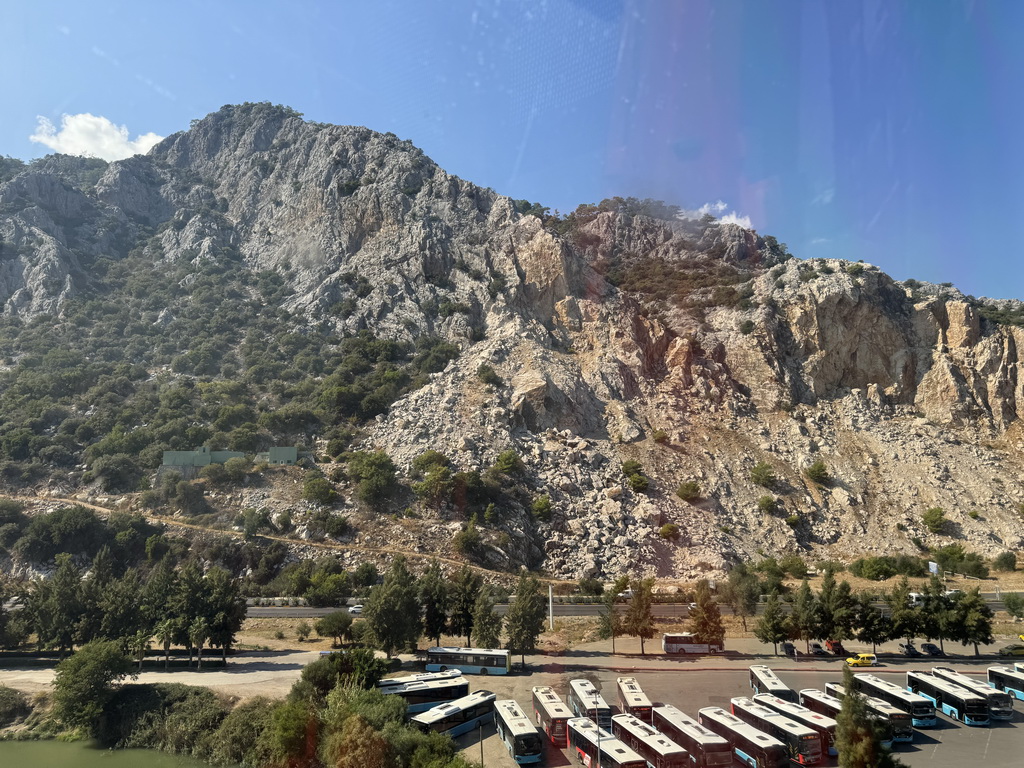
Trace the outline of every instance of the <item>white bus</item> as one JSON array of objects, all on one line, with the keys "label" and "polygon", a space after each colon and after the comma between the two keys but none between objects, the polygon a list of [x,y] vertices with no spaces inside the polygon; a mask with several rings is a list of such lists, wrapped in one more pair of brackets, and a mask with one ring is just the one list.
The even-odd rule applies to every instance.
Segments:
[{"label": "white bus", "polygon": [[529,764],[541,762],[543,756],[543,750],[541,736],[516,701],[510,699],[494,701],[494,720],[498,737],[504,742],[516,764]]},{"label": "white bus", "polygon": [[377,688],[384,689],[391,686],[399,686],[414,682],[422,682],[457,678],[462,676],[461,671],[452,669],[442,672],[427,672],[408,675],[398,677],[384,678],[377,683]]},{"label": "white bus", "polygon": [[937,677],[948,681],[972,691],[986,699],[990,716],[994,719],[1012,720],[1014,711],[1012,698],[1004,692],[994,690],[981,681],[976,680],[949,667],[940,666],[932,668],[932,674]]},{"label": "white bus", "polygon": [[715,768],[732,765],[732,748],[726,739],[701,725],[696,720],[672,705],[664,705],[653,708],[654,726],[676,743],[688,751],[694,768]]},{"label": "white bus", "polygon": [[649,724],[632,715],[626,714],[619,714],[612,717],[612,734],[646,760],[648,768],[689,768],[691,760],[687,751],[672,741]]},{"label": "white bus", "polygon": [[1024,701],[1024,672],[1020,672],[1014,667],[999,665],[988,668],[988,683],[992,688],[1006,693],[1012,697]]},{"label": "white bus", "polygon": [[990,722],[987,699],[971,690],[939,677],[923,672],[907,670],[907,690],[922,696],[933,702],[938,711],[967,725],[988,726]]},{"label": "white bus", "polygon": [[755,703],[761,704],[812,729],[819,734],[823,748],[827,749],[828,753],[833,756],[838,754],[835,744],[837,721],[831,717],[814,711],[805,706],[786,701],[768,694],[756,694],[752,697]]},{"label": "white bus", "polygon": [[896,684],[868,674],[855,674],[853,677],[855,689],[863,694],[880,699],[905,712],[911,716],[911,721],[914,727],[919,728],[935,727],[937,723],[934,704],[929,700],[921,696],[905,690]]},{"label": "white bus", "polygon": [[592,719],[599,727],[607,729],[611,727],[611,709],[595,686],[589,680],[583,679],[569,680],[569,693],[567,699],[568,707],[577,718],[584,717]]},{"label": "white bus", "polygon": [[628,677],[618,677],[616,681],[618,696],[618,703],[621,713],[632,715],[645,722],[651,723],[652,711],[652,703],[640,686],[636,678]]},{"label": "white bus", "polygon": [[789,768],[789,757],[787,747],[777,739],[757,729],[721,708],[714,707],[698,710],[698,721],[727,740],[731,747],[736,758],[752,768]]},{"label": "white bus", "polygon": [[[893,741],[902,742],[912,742],[914,732],[912,720],[910,714],[878,698],[871,696],[864,696],[864,701],[869,713],[881,724],[884,736],[883,745],[889,747]],[[825,684],[825,696],[838,701],[841,709],[841,699],[845,697],[845,688],[841,683],[829,682]],[[804,701],[802,690],[801,695],[801,703],[810,708],[815,708],[811,701]]]},{"label": "white bus", "polygon": [[408,712],[415,713],[428,710],[442,703],[461,698],[469,694],[469,682],[457,670],[438,674],[443,676],[436,679],[410,679],[411,677],[423,678],[427,675],[418,675],[407,678],[394,678],[382,681],[377,685],[383,694],[400,696],[405,700]]},{"label": "white bus", "polygon": [[685,632],[683,633],[669,633],[663,634],[662,643],[663,651],[667,654],[700,654],[719,653],[723,652],[723,646],[719,644],[700,643],[692,633]]},{"label": "white bus", "polygon": [[425,669],[429,672],[444,671],[456,669],[465,674],[475,674],[486,675],[490,674],[503,675],[509,674],[511,670],[511,658],[509,650],[450,647],[434,647],[427,650]]},{"label": "white bus", "polygon": [[567,721],[572,718],[573,714],[550,686],[539,686],[532,689],[532,699],[535,718],[538,725],[554,745],[562,748],[568,746]]},{"label": "white bus", "polygon": [[425,733],[432,731],[446,733],[454,737],[470,731],[485,723],[493,721],[495,694],[489,691],[479,690],[464,697],[435,707],[429,710],[413,715],[409,722]]},{"label": "white bus", "polygon": [[796,692],[784,684],[778,676],[767,665],[754,665],[749,667],[750,675],[750,686],[757,694],[770,694],[786,701],[797,703]]},{"label": "white bus", "polygon": [[786,745],[790,759],[801,765],[816,765],[822,760],[824,751],[820,735],[814,730],[746,697],[735,697],[730,700],[732,714],[757,729],[774,737]]},{"label": "white bus", "polygon": [[606,730],[602,729],[588,718],[570,718],[567,724],[570,748],[581,764],[588,768],[648,768],[643,758]]}]

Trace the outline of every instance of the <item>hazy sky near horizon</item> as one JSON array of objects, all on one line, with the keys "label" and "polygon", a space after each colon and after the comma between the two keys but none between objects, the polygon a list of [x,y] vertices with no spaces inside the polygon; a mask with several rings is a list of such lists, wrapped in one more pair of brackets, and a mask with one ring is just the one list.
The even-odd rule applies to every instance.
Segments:
[{"label": "hazy sky near horizon", "polygon": [[147,150],[156,140],[229,103],[268,101],[289,105],[315,121],[363,125],[411,140],[448,171],[500,192],[563,210],[614,195],[660,198],[692,210],[705,205],[780,239],[800,258],[835,257],[876,263],[895,277],[952,282],[971,295],[1024,298],[1024,261],[1012,245],[1023,240],[1024,162],[1020,137],[1024,52],[1016,39],[1024,21],[1024,3],[1013,0],[690,0],[638,2],[628,0],[300,2],[241,1],[154,3],[7,0],[0,12],[6,34],[0,53],[0,153],[28,160],[56,150],[114,157]]}]

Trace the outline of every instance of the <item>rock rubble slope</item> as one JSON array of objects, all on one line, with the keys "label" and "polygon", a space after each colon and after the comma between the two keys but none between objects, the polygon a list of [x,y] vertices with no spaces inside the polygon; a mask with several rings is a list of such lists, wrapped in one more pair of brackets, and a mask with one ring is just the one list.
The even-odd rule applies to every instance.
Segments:
[{"label": "rock rubble slope", "polygon": [[[372,423],[363,445],[387,451],[402,469],[426,448],[442,451],[461,469],[486,468],[509,447],[522,454],[533,492],[548,494],[555,509],[550,522],[518,521],[516,533],[530,544],[512,548],[508,566],[523,561],[567,577],[638,572],[685,577],[721,569],[733,561],[802,548],[830,557],[902,552],[959,541],[986,554],[1022,547],[1021,414],[1024,402],[1018,355],[1024,329],[987,319],[986,302],[933,286],[899,284],[871,264],[794,259],[772,238],[713,220],[687,221],[634,201],[610,201],[558,221],[518,213],[513,200],[444,172],[411,143],[366,129],[309,123],[290,110],[263,105],[225,107],[142,155],[102,167],[72,158],[47,158],[0,183],[0,303],[5,314],[24,319],[59,314],[67,302],[90,296],[96,260],[117,258],[141,243],[152,259],[197,264],[237,255],[251,270],[281,273],[291,289],[284,308],[311,327],[332,323],[340,336],[370,328],[377,336],[406,341],[428,334],[458,344],[462,355]],[[951,522],[946,533],[931,534],[920,521],[924,510],[942,506]],[[645,493],[632,489],[620,466],[628,458],[639,462],[650,482]],[[778,479],[768,488],[753,484],[749,472],[757,462],[769,463]],[[801,471],[818,458],[829,468],[831,482],[815,485]],[[685,502],[674,492],[684,481],[697,483],[698,497]],[[485,384],[477,373],[482,364],[493,368],[502,384]],[[678,538],[659,537],[665,523],[678,525]]]}]

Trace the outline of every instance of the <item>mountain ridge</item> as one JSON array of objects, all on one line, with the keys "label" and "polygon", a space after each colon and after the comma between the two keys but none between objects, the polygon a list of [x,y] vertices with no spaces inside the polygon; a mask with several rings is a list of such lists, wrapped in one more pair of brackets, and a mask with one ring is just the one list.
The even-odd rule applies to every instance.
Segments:
[{"label": "mountain ridge", "polygon": [[[670,206],[618,198],[559,217],[522,214],[513,200],[446,173],[410,143],[363,128],[311,124],[289,109],[261,104],[222,108],[139,156],[106,165],[58,158],[0,178],[0,294],[4,307],[4,391],[26,390],[34,354],[44,362],[87,338],[91,358],[58,369],[69,376],[103,359],[93,378],[52,392],[0,435],[6,482],[90,482],[111,456],[132,455],[131,436],[147,429],[137,480],[152,470],[161,447],[190,448],[199,441],[293,439],[315,450],[360,420],[356,448],[385,450],[405,473],[420,452],[439,449],[459,470],[485,472],[506,449],[520,453],[525,466],[521,490],[505,494],[506,515],[497,525],[485,523],[480,561],[508,568],[522,563],[572,577],[644,570],[666,575],[694,575],[763,553],[809,548],[823,556],[918,550],[914,538],[932,546],[960,542],[984,552],[1020,548],[1020,383],[1017,350],[1024,331],[992,318],[1014,319],[1020,303],[976,300],[949,288],[896,282],[870,264],[793,259],[776,239],[711,220],[678,219]],[[389,370],[380,371],[376,406],[348,412],[324,394],[331,376],[350,389],[359,375],[344,365],[343,342],[367,331],[408,349],[373,364],[394,367],[408,380],[387,390]],[[433,509],[406,494],[395,498],[422,519],[425,539],[442,541],[469,516],[454,503]],[[944,508],[951,521],[945,534],[928,532],[919,517],[931,505]],[[351,499],[354,486],[339,473],[337,482],[352,520],[372,514]],[[212,409],[205,393],[236,381],[246,390]],[[771,464],[779,483],[767,489],[750,481],[752,465]],[[802,470],[822,457],[833,479],[825,486],[806,479]],[[637,491],[620,468],[626,459],[639,462],[649,487]],[[113,390],[121,399],[103,423],[89,414]],[[530,500],[543,494],[553,503],[550,521],[531,515]],[[176,418],[169,393],[190,383],[204,394],[182,398]],[[685,481],[699,485],[699,496],[684,502],[674,492]],[[680,526],[677,540],[657,535],[666,522]],[[235,422],[218,409],[238,406],[250,409]],[[415,364],[418,355],[447,349],[430,365]],[[128,341],[121,348],[108,337],[118,328]],[[92,479],[73,467],[85,460]]]}]

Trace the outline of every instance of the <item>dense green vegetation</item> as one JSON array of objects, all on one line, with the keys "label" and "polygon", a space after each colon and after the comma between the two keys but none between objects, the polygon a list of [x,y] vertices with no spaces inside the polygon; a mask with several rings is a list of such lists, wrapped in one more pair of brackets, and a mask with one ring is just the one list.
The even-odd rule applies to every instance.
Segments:
[{"label": "dense green vegetation", "polygon": [[[272,444],[307,444],[314,433],[346,439],[352,436],[348,427],[385,412],[399,396],[424,384],[428,375],[441,369],[460,352],[454,345],[423,336],[413,346],[376,338],[366,331],[344,339],[333,333],[330,322],[312,326],[280,307],[290,297],[286,270],[252,273],[237,251],[227,245],[212,250],[210,259],[191,254],[170,263],[163,261],[159,238],[150,238],[123,257],[100,258],[90,265],[93,289],[68,303],[59,317],[41,316],[27,322],[11,315],[0,319],[0,346],[10,367],[0,373],[0,405],[6,417],[0,429],[0,481],[14,486],[44,477],[75,477],[75,467],[84,461],[90,468],[83,481],[99,480],[107,491],[135,490],[160,462],[163,450],[186,450],[202,445],[253,453]],[[208,209],[194,213],[215,226],[220,212]],[[359,291],[358,276],[352,274],[351,291]],[[184,226],[185,219],[174,219],[165,226]]]}]

